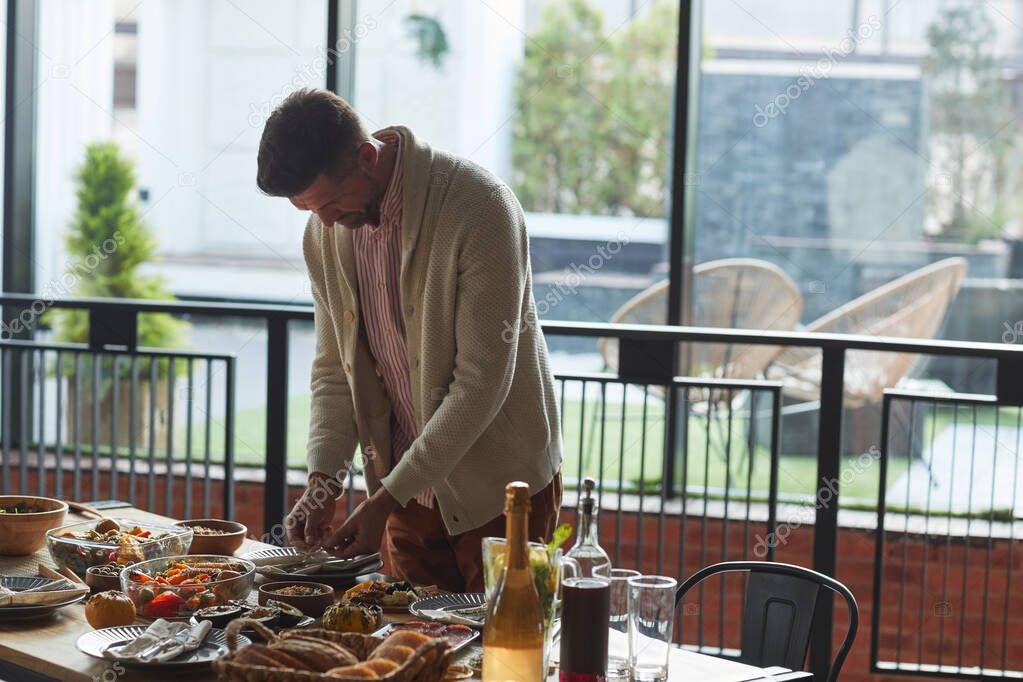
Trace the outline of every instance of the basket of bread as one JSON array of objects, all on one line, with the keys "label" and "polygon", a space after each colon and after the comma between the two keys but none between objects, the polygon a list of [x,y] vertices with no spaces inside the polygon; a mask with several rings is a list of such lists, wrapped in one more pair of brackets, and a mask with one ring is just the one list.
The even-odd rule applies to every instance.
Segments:
[{"label": "basket of bread", "polygon": [[[401,631],[384,638],[358,633],[340,633],[322,629],[302,629],[284,630],[276,634],[256,621],[237,618],[226,629],[229,653],[212,664],[220,680],[227,682],[350,682],[367,679],[378,679],[393,682],[441,682],[448,668],[451,656],[449,647],[443,640],[431,638],[417,632]],[[252,628],[266,641],[262,644],[250,644],[238,649],[238,634],[244,628]]]}]

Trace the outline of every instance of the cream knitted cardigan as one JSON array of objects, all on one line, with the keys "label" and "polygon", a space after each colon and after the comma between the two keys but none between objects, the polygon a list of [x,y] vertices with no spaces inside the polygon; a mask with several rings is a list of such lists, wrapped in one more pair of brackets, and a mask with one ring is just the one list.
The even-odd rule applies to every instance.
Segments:
[{"label": "cream knitted cardigan", "polygon": [[316,352],[311,375],[311,414],[307,456],[308,470],[334,476],[350,468],[357,443],[362,445],[367,483],[371,492],[383,485],[403,506],[423,489],[432,488],[448,531],[454,535],[480,526],[502,513],[505,483],[523,479],[535,493],[548,484],[559,469],[562,457],[559,416],[545,340],[537,324],[532,290],[527,236],[522,209],[511,191],[497,178],[473,162],[431,148],[403,127],[391,128],[403,138],[405,172],[400,287],[415,416],[421,434],[396,464],[390,446],[391,408],[361,328],[352,235],[348,228],[324,225],[313,215],[307,225],[303,244],[315,305]]}]

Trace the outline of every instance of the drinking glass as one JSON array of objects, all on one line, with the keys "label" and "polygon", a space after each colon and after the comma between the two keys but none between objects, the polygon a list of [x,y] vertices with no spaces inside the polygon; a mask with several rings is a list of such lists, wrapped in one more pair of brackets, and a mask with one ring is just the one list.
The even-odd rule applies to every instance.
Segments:
[{"label": "drinking glass", "polygon": [[663,682],[667,680],[668,661],[672,638],[677,580],[663,576],[635,576],[627,579],[628,588],[629,630],[629,665],[632,680],[636,682]]},{"label": "drinking glass", "polygon": [[[579,575],[577,563],[564,557],[562,549],[558,548],[550,552],[545,544],[534,542],[528,543],[530,568],[532,572],[544,615],[544,667],[546,672],[549,667],[553,636],[555,629],[554,622],[559,610],[561,599],[561,586],[563,577]],[[485,537],[482,541],[483,572],[485,596],[489,599],[495,588],[505,564],[506,542],[504,538],[494,537]]]},{"label": "drinking glass", "polygon": [[612,569],[610,573],[610,605],[608,661],[607,682],[623,682],[629,679],[628,648],[629,616],[628,603],[628,579],[642,575],[638,571],[629,569]]}]

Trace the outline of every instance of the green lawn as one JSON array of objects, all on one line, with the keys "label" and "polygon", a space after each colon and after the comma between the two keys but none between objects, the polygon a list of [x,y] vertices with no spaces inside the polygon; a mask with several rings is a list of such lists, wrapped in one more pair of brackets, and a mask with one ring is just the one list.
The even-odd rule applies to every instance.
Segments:
[{"label": "green lawn", "polygon": [[[627,490],[659,491],[662,474],[664,405],[652,398],[648,401],[645,430],[642,404],[627,404],[623,420],[621,404],[607,406],[604,429],[601,434],[599,408],[591,398],[584,407],[580,400],[567,400],[564,406],[563,431],[565,454],[564,471],[567,476],[592,475],[612,483],[622,480]],[[747,422],[737,418],[733,420],[730,456],[726,466],[727,423],[719,418],[711,421],[708,448],[708,419],[694,415],[689,422],[687,485],[701,490],[705,485],[722,493],[726,485],[726,472],[730,472],[729,487],[744,496],[749,489],[753,498],[765,498],[769,479],[769,452],[762,446],[754,448],[752,475],[748,469]],[[261,465],[265,426],[265,409],[254,408],[239,411],[236,418],[235,457],[239,465]],[[779,492],[784,495],[811,495],[815,489],[816,459],[807,456],[782,454],[779,463]],[[878,469],[876,462],[864,467],[857,457],[842,461],[841,488],[843,499],[876,500]],[[288,461],[292,467],[303,468],[309,409],[308,397],[296,397],[289,400]],[[904,459],[894,459],[889,466],[889,481],[895,481],[907,465]],[[223,424],[214,424],[214,443],[223,443]],[[201,443],[203,425],[199,423],[192,435]]]}]

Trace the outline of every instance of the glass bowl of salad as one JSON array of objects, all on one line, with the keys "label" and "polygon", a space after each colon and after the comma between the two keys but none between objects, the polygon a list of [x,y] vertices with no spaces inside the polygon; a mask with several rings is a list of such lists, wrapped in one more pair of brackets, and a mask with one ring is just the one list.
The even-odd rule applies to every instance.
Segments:
[{"label": "glass bowl of salad", "polygon": [[196,555],[158,558],[129,566],[121,572],[121,589],[134,602],[138,616],[149,619],[181,619],[191,617],[197,610],[246,600],[253,588],[256,568],[252,562],[225,555]]},{"label": "glass bowl of salad", "polygon": [[194,533],[190,528],[149,524],[127,519],[101,519],[69,524],[46,532],[46,544],[56,565],[68,568],[84,578],[89,567],[113,563],[124,565],[170,556],[187,553]]}]

